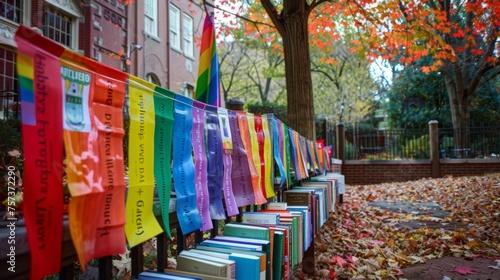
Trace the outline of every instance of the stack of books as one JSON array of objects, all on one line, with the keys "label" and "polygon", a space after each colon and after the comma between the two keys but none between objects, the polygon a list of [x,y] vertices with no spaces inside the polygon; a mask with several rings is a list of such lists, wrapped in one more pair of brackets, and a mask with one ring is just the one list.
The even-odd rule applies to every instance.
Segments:
[{"label": "stack of books", "polygon": [[[163,274],[154,275],[159,278],[143,278],[154,277],[150,274],[141,276],[143,280],[162,279],[200,279],[273,280],[289,279],[293,267],[301,262],[307,250],[312,246],[314,238],[323,224],[334,210],[338,194],[335,185],[335,181],[327,180],[320,181],[303,181],[301,185],[288,190],[283,191],[284,202],[273,202],[265,204],[261,209],[252,212],[248,211],[241,214],[241,222],[232,222],[225,224],[221,235],[197,243],[194,249],[181,251],[177,257],[177,267],[175,271],[168,270]],[[184,278],[165,278],[167,277],[186,277]]]}]

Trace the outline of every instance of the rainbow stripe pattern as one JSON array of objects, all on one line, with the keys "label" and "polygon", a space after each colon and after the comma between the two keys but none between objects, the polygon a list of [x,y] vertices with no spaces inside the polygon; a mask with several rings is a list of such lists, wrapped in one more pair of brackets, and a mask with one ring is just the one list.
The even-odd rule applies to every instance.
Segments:
[{"label": "rainbow stripe pattern", "polygon": [[204,23],[200,53],[198,77],[196,89],[195,99],[201,102],[218,107],[221,105],[220,100],[219,73],[218,64],[218,57],[216,49],[216,45],[214,25],[214,15],[211,13],[206,15]]}]

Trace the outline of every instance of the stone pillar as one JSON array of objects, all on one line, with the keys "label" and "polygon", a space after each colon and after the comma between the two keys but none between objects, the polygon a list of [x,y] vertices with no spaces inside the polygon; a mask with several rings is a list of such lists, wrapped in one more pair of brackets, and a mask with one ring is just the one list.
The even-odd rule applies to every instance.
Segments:
[{"label": "stone pillar", "polygon": [[226,105],[226,108],[230,110],[239,111],[243,111],[244,103],[244,102],[242,99],[238,98],[231,98],[233,99],[229,99]]},{"label": "stone pillar", "polygon": [[440,169],[439,165],[440,161],[439,156],[439,140],[438,121],[434,120],[433,120],[428,123],[429,125],[430,143],[430,147],[431,169],[431,176],[434,178],[438,178],[440,174]]}]

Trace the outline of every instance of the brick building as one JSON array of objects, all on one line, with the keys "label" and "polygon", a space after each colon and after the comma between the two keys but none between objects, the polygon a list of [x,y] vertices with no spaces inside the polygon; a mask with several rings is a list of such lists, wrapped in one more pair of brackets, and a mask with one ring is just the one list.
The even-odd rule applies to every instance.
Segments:
[{"label": "brick building", "polygon": [[58,42],[68,48],[112,67],[130,72],[131,74],[176,92],[191,96],[196,83],[198,67],[199,48],[195,41],[201,36],[204,16],[203,7],[198,1],[184,0],[167,1],[153,0],[137,0],[133,1],[117,0],[0,0],[0,119],[4,119],[15,111],[18,89],[15,68],[15,58],[16,46],[14,35],[20,23],[30,27],[47,37]]},{"label": "brick building", "polygon": [[[136,1],[132,4],[127,5],[128,22],[130,54],[130,73],[134,75],[176,92],[191,96],[197,77],[199,50],[194,39],[201,37],[204,15],[203,6],[197,1],[183,0],[169,1],[145,0],[143,1]],[[135,48],[136,45],[142,47],[141,49]]]}]

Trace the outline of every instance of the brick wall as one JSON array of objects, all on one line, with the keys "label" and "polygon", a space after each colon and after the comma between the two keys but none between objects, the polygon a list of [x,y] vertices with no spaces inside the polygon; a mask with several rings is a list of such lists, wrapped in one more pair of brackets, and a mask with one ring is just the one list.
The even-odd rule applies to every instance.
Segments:
[{"label": "brick wall", "polygon": [[489,173],[496,173],[500,172],[500,160],[492,159],[466,159],[462,160],[456,159],[458,160],[441,160],[440,167],[440,176],[442,177],[451,175],[456,177],[461,176],[470,176],[483,175]]},{"label": "brick wall", "polygon": [[[423,178],[428,178],[432,176],[431,169],[431,164],[430,160],[384,161],[354,161],[347,161],[342,166],[342,174],[345,175],[345,183],[351,185],[356,185],[375,184],[389,182],[402,182],[412,180],[417,180]],[[440,160],[440,177],[451,176],[469,176],[500,172],[500,159],[476,159],[452,160],[448,159],[446,160]]]}]

